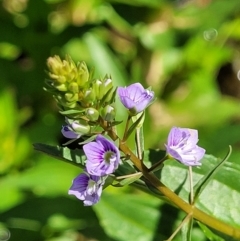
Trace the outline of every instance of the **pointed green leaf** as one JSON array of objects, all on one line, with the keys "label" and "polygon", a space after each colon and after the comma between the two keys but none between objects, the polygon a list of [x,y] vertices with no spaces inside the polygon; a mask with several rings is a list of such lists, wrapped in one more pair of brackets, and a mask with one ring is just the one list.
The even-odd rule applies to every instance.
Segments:
[{"label": "pointed green leaf", "polygon": [[35,150],[42,152],[56,158],[69,163],[77,166],[81,168],[84,168],[84,165],[86,158],[84,154],[83,150],[78,149],[72,150],[67,147],[53,146],[48,145],[39,143],[36,143],[33,145]]},{"label": "pointed green leaf", "polygon": [[227,161],[231,154],[232,150],[231,146],[229,146],[229,150],[225,158],[214,166],[209,172],[205,174],[203,178],[200,179],[196,185],[194,185],[194,202],[196,201],[201,193],[209,182],[226,161]]},{"label": "pointed green leaf", "polygon": [[184,223],[182,229],[181,228],[181,233],[182,241],[191,241],[192,239],[192,234],[193,220],[192,218],[188,218],[190,219],[185,222],[187,223]]},{"label": "pointed green leaf", "polygon": [[76,110],[72,109],[70,110],[60,111],[58,112],[64,115],[79,114],[85,111],[85,109],[83,110]]},{"label": "pointed green leaf", "polygon": [[[197,222],[200,227],[206,236],[210,241],[224,241],[224,239],[218,236],[211,231],[208,227],[203,224],[199,222]],[[228,241],[230,241],[229,238]]]},{"label": "pointed green leaf", "polygon": [[[114,185],[117,186],[123,186],[131,184],[136,181],[140,179],[142,177],[142,173],[140,172],[132,174],[130,174],[129,177],[125,178],[121,180],[119,180],[118,184]],[[120,177],[121,179],[121,176]]]}]

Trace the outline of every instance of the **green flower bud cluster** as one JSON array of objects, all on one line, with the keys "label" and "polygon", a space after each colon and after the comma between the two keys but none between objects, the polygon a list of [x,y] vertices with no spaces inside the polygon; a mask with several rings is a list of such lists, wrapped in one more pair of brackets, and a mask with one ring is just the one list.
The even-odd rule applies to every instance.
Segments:
[{"label": "green flower bud cluster", "polygon": [[76,107],[79,100],[79,95],[83,89],[87,86],[89,79],[89,72],[85,62],[78,62],[77,65],[74,62],[68,55],[65,60],[61,60],[59,56],[55,56],[53,57],[49,57],[47,61],[47,65],[49,70],[48,74],[50,78],[46,82],[48,87],[46,89],[53,94],[57,101],[61,106],[72,108]]},{"label": "green flower bud cluster", "polygon": [[78,62],[76,65],[69,55],[63,60],[58,56],[48,58],[47,65],[49,70],[48,75],[49,77],[46,81],[47,87],[44,89],[53,94],[61,110],[60,112],[69,119],[76,120],[84,120],[84,124],[87,128],[97,126],[100,118],[108,122],[113,122],[116,114],[116,110],[114,105],[116,92],[111,77],[106,75],[103,79],[93,79],[90,74],[86,65],[85,62]]}]

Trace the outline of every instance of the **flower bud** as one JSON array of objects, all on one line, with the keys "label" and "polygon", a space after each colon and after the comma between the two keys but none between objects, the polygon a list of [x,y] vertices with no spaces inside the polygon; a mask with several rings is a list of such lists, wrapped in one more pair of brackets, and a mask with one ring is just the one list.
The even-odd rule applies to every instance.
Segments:
[{"label": "flower bud", "polygon": [[79,120],[79,121],[76,120],[72,122],[71,125],[72,130],[76,132],[76,133],[87,134],[90,132],[90,127],[87,123],[87,122],[83,120]]},{"label": "flower bud", "polygon": [[89,88],[89,89],[84,90],[83,96],[81,102],[83,105],[88,106],[92,105],[92,104],[95,100],[96,99],[95,95],[95,91],[94,93],[93,89]]},{"label": "flower bud", "polygon": [[87,108],[89,109],[86,109],[85,113],[87,118],[91,121],[97,121],[99,117],[99,113],[96,109],[92,108]]},{"label": "flower bud", "polygon": [[86,63],[82,61],[83,62],[79,62],[77,65],[77,73],[78,71],[77,84],[80,86],[78,87],[83,87],[89,79],[89,73]]},{"label": "flower bud", "polygon": [[62,92],[68,91],[67,90],[67,86],[64,84],[59,85],[55,86],[56,89]]},{"label": "flower bud", "polygon": [[90,131],[90,127],[87,123],[86,121],[82,120],[76,120],[66,119],[67,125],[62,127],[62,129],[61,131],[64,136],[70,139],[76,139],[85,134],[88,134]]},{"label": "flower bud", "polygon": [[74,93],[78,93],[79,92],[79,88],[77,84],[78,83],[73,82],[69,84],[68,89],[70,92]]},{"label": "flower bud", "polygon": [[69,102],[75,102],[78,100],[78,96],[77,92],[76,94],[68,92],[66,93],[65,94],[65,99]]},{"label": "flower bud", "polygon": [[101,100],[102,98],[102,96],[100,92],[100,88],[102,84],[102,81],[98,79],[93,83],[93,89],[97,100]]},{"label": "flower bud", "polygon": [[101,117],[105,120],[109,122],[110,122],[114,121],[116,113],[115,109],[112,105],[109,105],[105,106],[103,109],[102,107],[101,113]]}]

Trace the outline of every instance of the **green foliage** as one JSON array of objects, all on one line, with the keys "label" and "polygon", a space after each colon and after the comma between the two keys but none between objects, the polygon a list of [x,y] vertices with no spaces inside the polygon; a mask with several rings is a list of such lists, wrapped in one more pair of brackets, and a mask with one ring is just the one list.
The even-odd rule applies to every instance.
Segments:
[{"label": "green foliage", "polygon": [[[240,157],[239,140],[240,129],[239,118],[239,52],[239,0],[200,1],[136,0],[132,1],[120,0],[101,1],[97,0],[33,0],[25,1],[3,0],[0,3],[0,113],[0,132],[1,136],[0,159],[0,224],[11,231],[11,241],[22,239],[27,241],[38,240],[74,240],[88,237],[103,241],[132,240],[162,240],[168,238],[184,217],[174,208],[162,201],[141,193],[136,188],[107,188],[100,203],[92,209],[83,208],[80,202],[71,197],[67,197],[67,192],[72,180],[82,169],[59,162],[33,151],[32,143],[47,143],[55,146],[61,142],[61,125],[65,123],[63,118],[57,115],[57,109],[53,99],[42,90],[44,83],[47,58],[56,54],[63,56],[70,54],[75,62],[83,60],[96,72],[93,77],[111,75],[115,86],[123,86],[137,81],[146,86],[151,85],[158,98],[146,113],[143,129],[146,148],[161,148],[166,142],[166,136],[172,126],[199,128],[200,142],[209,154],[224,157],[228,145],[232,145],[233,153],[201,193],[196,204],[200,209],[235,227],[239,227],[240,219],[239,202],[240,198],[239,167],[238,161]],[[163,182],[187,201],[189,190],[185,167],[170,160],[157,173]],[[46,152],[66,161],[83,163],[81,152],[77,157],[75,151],[62,147],[54,150],[48,146],[36,145],[36,149]],[[207,154],[200,168],[194,168],[194,185],[221,161]],[[201,229],[195,224],[193,228],[192,240],[205,241],[204,232],[209,240],[222,240],[217,233],[200,224]],[[164,153],[151,150],[144,153],[144,160],[149,166],[161,158]],[[115,108],[118,122],[126,120],[126,114],[117,99]],[[124,166],[120,172],[129,174],[134,171],[131,166]],[[142,181],[135,184],[145,191],[152,187],[142,186]],[[124,130],[120,128],[117,133],[121,136]],[[69,111],[69,115],[80,114]],[[181,240],[180,234],[175,240]],[[221,236],[225,240],[231,239]]]}]

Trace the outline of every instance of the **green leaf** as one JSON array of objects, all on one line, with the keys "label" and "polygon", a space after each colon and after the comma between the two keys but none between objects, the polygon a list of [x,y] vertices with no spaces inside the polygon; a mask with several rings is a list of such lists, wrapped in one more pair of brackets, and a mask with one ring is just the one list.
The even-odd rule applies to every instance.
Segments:
[{"label": "green leaf", "polygon": [[77,166],[81,168],[84,168],[84,165],[86,158],[84,154],[83,150],[78,149],[72,150],[67,147],[52,146],[44,144],[38,143],[36,143],[33,145],[35,150],[42,152],[56,158],[66,162]]},{"label": "green leaf", "polygon": [[[158,207],[161,202],[160,200],[151,198],[143,193],[137,195],[120,193],[110,193],[108,188],[103,194],[99,203],[93,207],[101,221],[101,225],[109,236],[119,241],[133,240],[142,241],[149,241],[153,240],[154,236],[154,231],[157,227],[158,221],[160,218],[160,212],[158,211]],[[156,240],[164,240],[164,236],[160,234],[157,234]]]},{"label": "green leaf", "polygon": [[182,241],[191,241],[192,239],[192,234],[193,220],[191,217],[190,219],[185,222],[187,223],[184,223],[182,229],[181,228],[181,233]]},{"label": "green leaf", "polygon": [[[115,86],[125,86],[127,82],[128,78],[124,67],[114,55],[107,46],[96,34],[89,32],[84,35],[83,40],[84,42],[87,46],[89,50],[93,64],[95,67],[96,74],[104,76],[107,74],[111,74],[111,76]],[[122,119],[126,116],[126,113],[122,105],[118,100],[116,103],[116,109],[118,110],[117,114],[117,118]]]},{"label": "green leaf", "polygon": [[[212,232],[208,227],[203,224],[199,222],[197,222],[200,227],[206,236],[210,241],[224,241],[224,239],[223,239]],[[227,240],[229,241],[229,239]]]},{"label": "green leaf", "polygon": [[[114,186],[122,187],[123,186],[128,185],[132,183],[133,183],[138,180],[142,177],[142,173],[140,172],[136,173],[134,173],[129,175],[129,176],[118,181],[119,180],[115,180],[119,182],[115,185]],[[121,178],[121,176],[117,177],[120,178]]]},{"label": "green leaf", "polygon": [[85,111],[85,109],[83,110],[76,110],[72,109],[70,110],[60,111],[58,112],[64,115],[79,114]]},{"label": "green leaf", "polygon": [[209,182],[217,172],[229,158],[231,154],[232,150],[232,148],[233,147],[229,146],[229,150],[225,158],[214,166],[203,178],[198,181],[198,182],[194,187],[194,202],[196,201],[201,193]]}]

